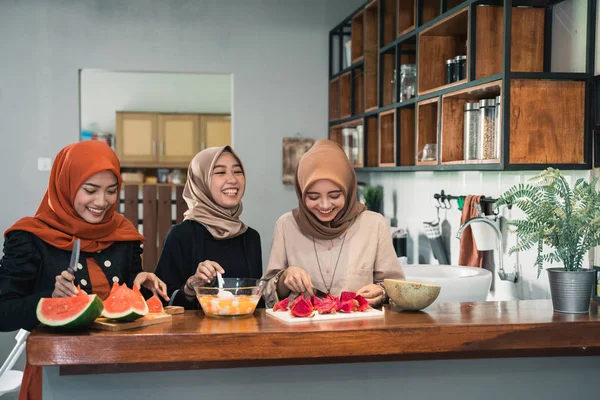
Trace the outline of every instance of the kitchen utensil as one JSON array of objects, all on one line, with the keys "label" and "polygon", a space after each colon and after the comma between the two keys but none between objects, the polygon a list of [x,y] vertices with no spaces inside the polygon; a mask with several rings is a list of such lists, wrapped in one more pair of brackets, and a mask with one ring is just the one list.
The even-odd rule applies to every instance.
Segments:
[{"label": "kitchen utensil", "polygon": [[77,270],[78,262],[79,264],[80,248],[80,240],[77,238],[75,241],[72,251],[70,260],[68,268],[68,272],[74,276]]}]

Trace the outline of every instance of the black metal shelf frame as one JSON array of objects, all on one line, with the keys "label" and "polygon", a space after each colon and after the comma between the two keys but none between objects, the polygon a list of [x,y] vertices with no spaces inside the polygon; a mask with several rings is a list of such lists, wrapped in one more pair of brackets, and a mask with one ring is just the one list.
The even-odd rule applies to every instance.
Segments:
[{"label": "black metal shelf frame", "polygon": [[[378,57],[395,49],[396,53],[396,67],[398,67],[400,54],[400,45],[406,43],[415,43],[419,33],[465,8],[470,8],[468,52],[473,56],[476,50],[476,31],[475,27],[477,6],[484,4],[503,5],[503,67],[501,73],[475,80],[476,65],[474,56],[468,58],[469,81],[463,84],[439,89],[401,103],[395,98],[393,104],[385,106],[346,118],[328,122],[330,127],[363,118],[370,117],[395,108],[398,122],[398,110],[407,107],[415,107],[416,103],[433,98],[440,96],[496,81],[502,82],[502,121],[503,127],[502,158],[498,164],[440,164],[433,166],[357,167],[356,172],[429,171],[485,170],[540,170],[546,168],[551,164],[510,164],[510,95],[511,79],[537,79],[586,81],[585,101],[584,164],[552,164],[553,167],[566,170],[585,170],[600,166],[600,76],[594,77],[596,14],[597,5],[595,0],[587,0],[586,57],[586,71],[581,73],[551,72],[552,46],[552,6],[565,0],[466,0],[451,9],[446,9],[446,0],[440,0],[440,15],[421,25],[422,0],[417,0],[416,28],[380,48]],[[511,68],[512,7],[525,6],[545,8],[544,57],[543,72],[511,72]],[[339,31],[372,0],[360,7],[329,33]],[[378,59],[378,103],[381,107],[381,59]],[[378,39],[380,44],[383,36],[382,8],[379,7]],[[333,78],[363,65],[364,59],[330,77]],[[396,123],[397,151],[397,162],[400,163],[399,152],[400,123]],[[398,76],[395,93],[399,94],[400,80]],[[365,128],[365,141],[364,145],[365,157],[367,150],[367,136]],[[441,135],[438,119],[438,144]],[[418,44],[414,52],[418,60]],[[332,48],[330,35],[330,55]],[[352,105],[354,100],[354,95],[352,91]],[[340,67],[342,53],[340,49]],[[593,161],[594,151],[597,155]]]}]

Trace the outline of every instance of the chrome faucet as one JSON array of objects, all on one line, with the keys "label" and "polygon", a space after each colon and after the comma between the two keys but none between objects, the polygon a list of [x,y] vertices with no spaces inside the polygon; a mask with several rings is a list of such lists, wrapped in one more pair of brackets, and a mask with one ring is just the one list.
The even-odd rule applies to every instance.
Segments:
[{"label": "chrome faucet", "polygon": [[512,282],[517,282],[518,278],[518,271],[514,271],[510,273],[506,272],[503,267],[502,244],[502,233],[500,230],[490,219],[482,217],[475,217],[465,222],[458,230],[456,237],[460,239],[465,228],[474,223],[480,222],[485,223],[491,226],[497,235],[498,250],[498,274],[501,280]]}]

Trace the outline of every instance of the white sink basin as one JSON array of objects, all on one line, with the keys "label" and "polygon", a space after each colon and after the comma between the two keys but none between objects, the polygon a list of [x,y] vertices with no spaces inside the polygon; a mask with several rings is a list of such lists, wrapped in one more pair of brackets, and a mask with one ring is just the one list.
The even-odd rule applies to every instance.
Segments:
[{"label": "white sink basin", "polygon": [[403,269],[405,273],[406,280],[411,281],[433,284],[441,286],[440,294],[436,300],[430,307],[443,302],[462,302],[485,301],[491,286],[492,276],[491,272],[485,269],[464,266],[442,265],[404,265]]}]

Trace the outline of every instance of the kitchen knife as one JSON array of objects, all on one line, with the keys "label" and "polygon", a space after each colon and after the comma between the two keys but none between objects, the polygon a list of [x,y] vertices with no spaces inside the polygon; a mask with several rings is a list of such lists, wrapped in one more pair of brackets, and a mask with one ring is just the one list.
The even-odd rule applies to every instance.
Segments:
[{"label": "kitchen knife", "polygon": [[74,276],[77,270],[78,262],[79,264],[80,248],[80,240],[76,238],[72,251],[70,261],[68,269],[68,272]]}]

